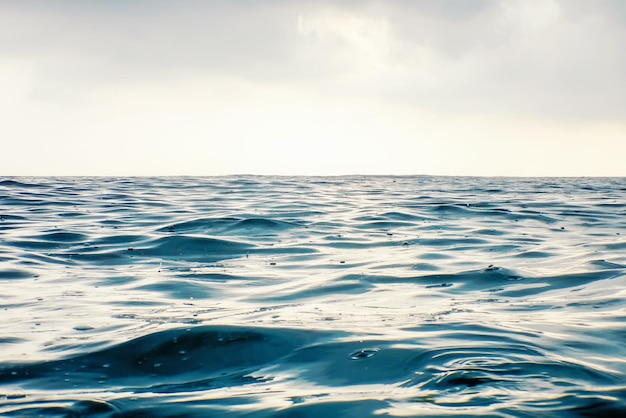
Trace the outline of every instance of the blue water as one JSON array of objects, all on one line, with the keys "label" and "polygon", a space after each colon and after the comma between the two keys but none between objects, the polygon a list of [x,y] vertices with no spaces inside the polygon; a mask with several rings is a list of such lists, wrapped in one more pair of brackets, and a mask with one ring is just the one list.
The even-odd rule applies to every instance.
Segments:
[{"label": "blue water", "polygon": [[621,178],[529,179],[432,177],[273,177],[237,176],[205,178],[0,178],[0,415],[14,417],[150,417],[245,417],[489,416],[510,417],[563,416],[621,416],[626,410],[626,180]]}]

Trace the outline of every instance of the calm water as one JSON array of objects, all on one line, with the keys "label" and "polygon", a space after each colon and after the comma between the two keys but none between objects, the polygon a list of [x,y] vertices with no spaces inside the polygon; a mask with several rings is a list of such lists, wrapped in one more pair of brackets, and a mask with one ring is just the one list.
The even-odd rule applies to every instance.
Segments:
[{"label": "calm water", "polygon": [[343,177],[329,178],[243,176],[200,178],[0,178],[0,416],[117,417],[133,416],[316,417],[418,416],[619,416],[626,408],[626,179],[518,179],[427,177]]}]

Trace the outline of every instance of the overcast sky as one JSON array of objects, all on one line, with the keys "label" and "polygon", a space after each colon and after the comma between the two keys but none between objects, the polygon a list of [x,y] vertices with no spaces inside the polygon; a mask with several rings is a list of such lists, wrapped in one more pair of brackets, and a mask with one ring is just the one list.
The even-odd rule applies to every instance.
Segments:
[{"label": "overcast sky", "polygon": [[386,1],[322,0],[0,0],[0,139],[2,146],[1,175],[57,175],[386,174],[626,176],[626,0],[390,0]]}]

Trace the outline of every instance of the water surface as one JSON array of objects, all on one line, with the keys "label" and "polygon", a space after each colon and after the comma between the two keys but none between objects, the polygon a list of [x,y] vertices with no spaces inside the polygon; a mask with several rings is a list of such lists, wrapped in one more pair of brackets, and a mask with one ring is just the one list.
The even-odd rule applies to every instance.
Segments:
[{"label": "water surface", "polygon": [[621,178],[533,179],[426,177],[273,177],[237,176],[205,178],[0,178],[0,416],[118,417],[131,416],[317,417],[414,416],[620,416],[626,409],[626,182]]}]

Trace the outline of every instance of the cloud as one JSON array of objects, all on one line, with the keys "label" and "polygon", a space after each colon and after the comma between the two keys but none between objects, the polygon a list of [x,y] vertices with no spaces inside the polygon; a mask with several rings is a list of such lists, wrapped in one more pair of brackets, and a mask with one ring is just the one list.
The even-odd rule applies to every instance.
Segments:
[{"label": "cloud", "polygon": [[[626,55],[621,45],[626,43],[625,20],[617,19],[606,11],[589,10],[572,12],[565,1],[515,1],[463,2],[476,6],[461,13],[438,2],[417,2],[402,8],[390,6],[376,10],[376,16],[385,16],[389,29],[389,50],[393,52],[386,78],[378,75],[355,87],[356,91],[371,88],[380,97],[446,112],[504,112],[575,121],[586,120],[623,120],[626,101]],[[622,3],[613,2],[614,7]]]},{"label": "cloud", "polygon": [[274,62],[287,61],[290,53],[288,31],[280,10],[269,8],[255,2],[234,2],[230,3],[189,1],[175,2],[83,2],[76,8],[68,7],[68,2],[49,1],[32,8],[32,3],[4,4],[3,50],[15,56],[35,59],[44,75],[56,78],[71,78],[78,81],[87,80],[106,82],[108,78],[121,82],[125,79],[175,77],[188,72],[233,72],[253,74]]},{"label": "cloud", "polygon": [[626,107],[626,30],[626,8],[621,0],[596,2],[543,0],[409,1],[249,1],[106,1],[76,2],[56,1],[1,3],[0,47],[4,56],[29,63],[35,74],[33,95],[42,97],[75,86],[146,83],[165,84],[199,74],[224,75],[265,83],[291,83],[298,88],[324,89],[330,94],[360,96],[451,112],[516,112],[562,118],[618,119]]}]

